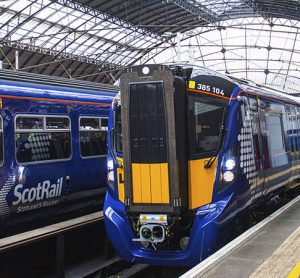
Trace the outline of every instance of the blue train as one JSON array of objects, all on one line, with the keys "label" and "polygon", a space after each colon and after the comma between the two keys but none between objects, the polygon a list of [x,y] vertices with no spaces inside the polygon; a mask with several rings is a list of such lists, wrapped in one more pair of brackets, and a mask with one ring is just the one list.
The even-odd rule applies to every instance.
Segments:
[{"label": "blue train", "polygon": [[49,77],[45,76],[0,70],[0,107],[1,111],[0,120],[0,218],[1,232],[12,226],[18,227],[43,217],[63,215],[70,212],[87,209],[100,204],[100,198],[104,199],[104,194],[106,190],[107,168],[106,156],[107,152],[106,142],[109,110],[113,99],[117,91],[117,87],[86,82]]},{"label": "blue train", "polygon": [[299,185],[300,171],[300,103],[297,98],[277,91],[219,74],[206,69],[177,66],[147,65],[129,68],[121,77],[120,86],[121,94],[117,96],[113,102],[109,123],[108,154],[108,192],[104,203],[105,223],[108,234],[115,249],[122,258],[131,262],[159,265],[182,266],[195,265],[213,253],[224,243],[224,238],[235,230],[237,220],[247,212]]}]

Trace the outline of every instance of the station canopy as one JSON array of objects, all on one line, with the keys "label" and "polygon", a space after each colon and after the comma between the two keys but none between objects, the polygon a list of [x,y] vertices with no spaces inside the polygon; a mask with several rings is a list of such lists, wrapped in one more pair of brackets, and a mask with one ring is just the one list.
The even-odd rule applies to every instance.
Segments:
[{"label": "station canopy", "polygon": [[114,84],[124,68],[132,65],[150,63],[189,63],[205,67],[241,78],[249,79],[255,82],[272,86],[293,94],[300,94],[300,32],[300,0],[277,1],[268,0],[105,0],[0,0],[0,67],[64,77]]}]

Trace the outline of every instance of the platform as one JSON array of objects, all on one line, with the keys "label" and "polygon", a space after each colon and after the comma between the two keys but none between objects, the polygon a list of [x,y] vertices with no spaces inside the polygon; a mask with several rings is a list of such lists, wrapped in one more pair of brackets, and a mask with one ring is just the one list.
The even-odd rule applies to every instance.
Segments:
[{"label": "platform", "polygon": [[[111,261],[96,257],[95,259],[86,258],[80,262],[76,261],[72,264],[65,257],[69,258],[71,253],[78,253],[81,245],[74,241],[70,241],[71,233],[76,234],[77,231],[85,232],[90,235],[92,233],[87,228],[103,222],[103,211],[97,212],[75,218],[43,227],[4,238],[0,238],[0,277],[37,277],[48,275],[43,269],[45,268],[50,274],[58,278],[69,277],[84,277],[106,266]],[[97,229],[97,238],[104,234],[104,225],[102,230],[99,226],[95,226]],[[14,269],[16,264],[23,271],[21,276],[18,269]],[[84,234],[80,239],[85,238]],[[65,245],[65,237],[67,239]],[[50,256],[47,256],[48,251]],[[43,264],[43,267],[38,266]],[[34,266],[32,269],[30,266]]]},{"label": "platform", "polygon": [[103,211],[97,212],[75,218],[58,223],[36,229],[0,239],[0,253],[11,249],[35,242],[39,240],[45,239],[51,237],[59,236],[65,233],[83,226],[103,220]]},{"label": "platform", "polygon": [[211,278],[216,277],[229,278],[236,277],[243,278],[249,277],[253,278],[280,277],[296,278],[300,277],[300,195],[293,200],[234,240],[225,246],[217,252],[180,277],[182,278],[199,277]]}]

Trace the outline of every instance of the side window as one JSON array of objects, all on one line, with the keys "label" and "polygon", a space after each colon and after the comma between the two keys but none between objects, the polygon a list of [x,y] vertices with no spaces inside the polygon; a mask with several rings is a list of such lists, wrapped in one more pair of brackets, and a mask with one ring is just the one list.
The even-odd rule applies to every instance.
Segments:
[{"label": "side window", "polygon": [[114,127],[114,147],[116,152],[122,154],[123,152],[122,135],[122,131],[121,114],[121,107],[122,106],[118,105],[114,114],[114,120],[115,118]]},{"label": "side window", "polygon": [[288,146],[290,151],[295,152],[297,149],[297,128],[298,130],[296,123],[297,123],[296,119],[296,115],[295,108],[293,107],[286,107],[287,120],[288,126],[287,124],[287,128]]},{"label": "side window", "polygon": [[82,157],[89,157],[105,155],[107,154],[107,138],[108,118],[88,117],[81,117],[79,120],[80,142],[80,152]]},{"label": "side window", "polygon": [[266,115],[266,125],[268,132],[268,144],[270,157],[272,164],[273,167],[275,167],[287,164],[287,159],[284,142],[282,126],[281,119],[281,115],[279,114],[274,115],[276,114],[272,115]]},{"label": "side window", "polygon": [[296,115],[296,110],[297,109],[293,108],[291,114],[291,121],[292,137],[292,151],[297,151],[297,138],[299,133],[298,130]]},{"label": "side window", "polygon": [[4,144],[3,139],[3,120],[1,116],[0,117],[0,149],[1,147],[0,152],[0,166],[3,162],[4,158],[4,151],[3,142]]},{"label": "side window", "polygon": [[296,134],[295,139],[295,150],[298,151],[300,150],[300,122],[299,124],[300,118],[300,111],[299,107],[296,107],[296,111],[295,120],[294,124],[296,132],[294,133]]},{"label": "side window", "polygon": [[71,154],[71,136],[70,121],[68,117],[62,116],[18,115],[15,119],[15,133],[16,155],[17,162],[22,163],[39,162],[44,161],[64,159],[70,158]]}]

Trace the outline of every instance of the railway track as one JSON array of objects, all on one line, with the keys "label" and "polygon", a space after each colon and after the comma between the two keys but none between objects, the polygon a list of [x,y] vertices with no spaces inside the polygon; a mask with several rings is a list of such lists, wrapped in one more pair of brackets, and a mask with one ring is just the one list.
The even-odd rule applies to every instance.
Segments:
[{"label": "railway track", "polygon": [[[20,272],[22,272],[22,277],[67,277],[78,278],[131,277],[151,278],[164,277],[177,277],[186,272],[190,268],[176,267],[160,267],[141,264],[132,264],[124,261],[115,255],[113,250],[106,237],[102,212],[98,212],[73,219],[16,235],[0,239],[0,277],[20,277]],[[259,222],[285,204],[299,194],[299,191],[295,196],[291,196],[269,205],[267,210],[258,210],[254,213],[256,221],[244,221],[238,232],[233,236],[236,237]],[[253,214],[250,218],[253,220]]]},{"label": "railway track", "polygon": [[[191,268],[187,267],[169,267],[153,266],[142,264],[132,264],[119,260],[112,266],[108,266],[100,272],[96,272],[87,277],[96,278],[104,278],[108,277],[115,278],[125,278],[129,277],[142,278],[156,278],[158,277],[163,278],[167,278],[178,277],[186,272]],[[288,196],[285,198],[279,199],[281,200],[268,205],[267,210],[265,206],[264,209],[257,209],[254,214],[249,215],[249,221],[243,221],[244,226],[240,226],[238,230],[231,239],[232,240],[236,238],[244,232],[263,220],[268,216],[273,213],[280,208],[299,195],[299,190],[294,195]],[[253,220],[255,216],[255,222]]]}]

